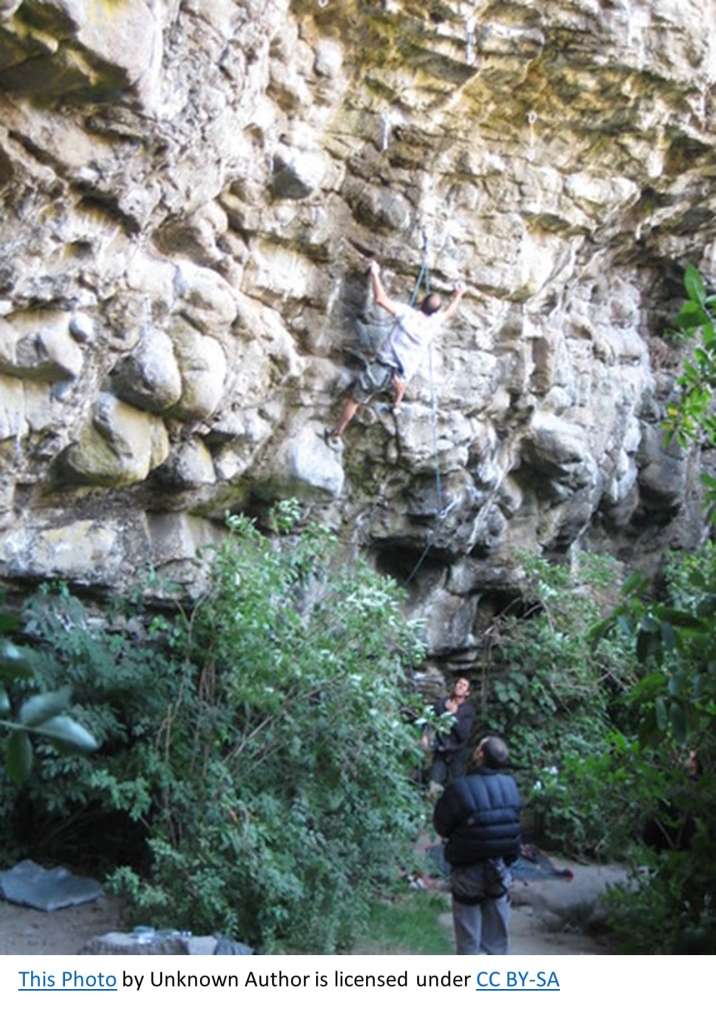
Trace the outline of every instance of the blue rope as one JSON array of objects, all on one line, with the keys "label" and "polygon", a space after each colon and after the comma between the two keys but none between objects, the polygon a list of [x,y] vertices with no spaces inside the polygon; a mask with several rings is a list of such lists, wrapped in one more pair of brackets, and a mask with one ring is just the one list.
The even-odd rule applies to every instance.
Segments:
[{"label": "blue rope", "polygon": [[[454,505],[457,499],[451,502],[447,507],[443,508],[443,498],[438,455],[437,420],[438,410],[433,371],[433,356],[432,339],[428,343],[429,366],[429,377],[431,396],[431,409],[432,435],[435,464],[436,517],[439,522],[444,520]],[[415,307],[421,285],[424,281],[426,293],[430,291],[430,281],[429,270],[427,262],[428,248],[427,236],[423,237],[423,257],[410,302],[411,307]],[[417,563],[406,580],[406,586],[410,583],[419,570],[433,545],[436,526],[434,526],[429,534],[427,543]]]}]

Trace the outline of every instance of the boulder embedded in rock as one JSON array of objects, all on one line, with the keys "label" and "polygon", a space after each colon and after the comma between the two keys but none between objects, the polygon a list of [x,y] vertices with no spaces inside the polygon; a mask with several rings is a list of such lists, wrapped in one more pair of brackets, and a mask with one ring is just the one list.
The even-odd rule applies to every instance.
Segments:
[{"label": "boulder embedded in rock", "polygon": [[305,199],[318,189],[326,176],[327,168],[326,158],[319,152],[293,150],[282,146],[274,155],[274,171],[271,183],[271,191],[275,197],[287,199]]},{"label": "boulder embedded in rock", "polygon": [[169,453],[169,442],[166,429],[161,419],[125,403],[108,393],[100,395],[93,409],[90,422],[86,424],[77,440],[64,453],[61,461],[62,471],[74,481],[107,485],[120,486],[143,480],[166,459]]},{"label": "boulder embedded in rock", "polygon": [[289,437],[272,458],[270,475],[262,478],[259,485],[260,491],[270,497],[298,496],[307,499],[318,499],[337,498],[341,494],[345,478],[339,454],[325,443],[322,437],[323,428],[316,423],[310,422]]},{"label": "boulder embedded in rock", "polygon": [[172,410],[173,414],[183,419],[203,420],[215,412],[222,398],[227,368],[226,358],[222,346],[212,337],[202,334],[185,321],[176,318],[173,323],[172,334],[176,359],[182,379],[182,392],[180,400]]},{"label": "boulder embedded in rock", "polygon": [[0,321],[0,372],[23,378],[50,382],[74,379],[80,374],[83,364],[82,351],[70,335],[71,314],[53,311],[39,311],[20,315],[9,321]]},{"label": "boulder embedded in rock", "polygon": [[159,413],[173,406],[180,400],[182,392],[182,380],[175,356],[172,341],[165,332],[155,328],[144,328],[139,345],[117,367],[113,376],[114,389],[120,398],[144,410]]},{"label": "boulder embedded in rock", "polygon": [[216,479],[216,475],[211,454],[205,445],[198,438],[191,438],[173,450],[169,459],[165,462],[160,471],[163,481],[175,488],[181,490],[191,490],[214,483]]}]

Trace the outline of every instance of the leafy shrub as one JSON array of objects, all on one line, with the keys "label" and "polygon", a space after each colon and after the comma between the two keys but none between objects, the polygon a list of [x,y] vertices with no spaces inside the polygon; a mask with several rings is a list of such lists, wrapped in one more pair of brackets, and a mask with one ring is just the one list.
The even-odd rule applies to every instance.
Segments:
[{"label": "leafy shrub", "polygon": [[5,769],[8,777],[15,784],[23,784],[31,774],[34,758],[33,736],[55,746],[59,751],[68,750],[91,752],[98,748],[94,738],[82,725],[67,714],[72,696],[71,688],[67,686],[32,694],[20,702],[14,699],[16,692],[21,692],[23,683],[33,679],[35,674],[32,653],[23,646],[18,647],[2,633],[13,634],[20,628],[21,620],[14,613],[4,610],[0,614],[0,733],[10,733],[5,743]]},{"label": "leafy shrub", "polygon": [[169,692],[177,685],[175,678],[185,670],[183,663],[171,660],[157,645],[147,644],[138,619],[128,622],[125,609],[118,604],[107,609],[105,618],[95,617],[63,587],[44,587],[24,604],[21,617],[23,638],[33,646],[23,646],[32,670],[13,683],[13,691],[23,704],[67,690],[73,693],[72,716],[96,741],[101,751],[87,759],[57,748],[41,735],[34,741],[35,761],[33,771],[20,790],[7,776],[0,776],[0,853],[6,859],[24,855],[60,860],[96,869],[127,855],[130,833],[135,844],[142,843],[152,801],[142,766],[152,753],[158,723],[165,712]]},{"label": "leafy shrub", "polygon": [[[423,656],[419,625],[404,621],[397,586],[359,561],[347,563],[326,530],[311,526],[296,537],[264,536],[245,518],[231,520],[234,537],[212,558],[210,588],[194,607],[147,619],[133,606],[115,606],[99,621],[66,591],[41,593],[24,608],[25,631],[35,639],[33,678],[20,681],[28,694],[71,685],[82,707],[76,714],[103,746],[89,764],[76,757],[60,757],[46,744],[38,744],[39,764],[19,796],[4,788],[6,849],[27,845],[84,860],[114,859],[113,887],[128,897],[133,916],[198,932],[220,930],[239,936],[262,948],[326,951],[347,947],[381,886],[409,854],[424,807],[412,779],[418,756],[404,685],[409,664]],[[280,505],[273,520],[276,531],[290,530],[298,514],[294,505]],[[114,837],[108,843],[106,822],[112,822]]]},{"label": "leafy shrub", "polygon": [[151,824],[152,869],[147,881],[127,867],[114,874],[115,887],[128,894],[142,915],[156,922],[237,934],[267,950],[282,948],[329,951],[348,946],[375,893],[409,851],[422,809],[409,774],[415,763],[415,734],[403,716],[405,667],[422,653],[416,626],[405,623],[396,586],[361,562],[342,563],[327,532],[312,528],[282,545],[260,534],[248,520],[239,517],[230,522],[237,538],[218,550],[212,568],[212,587],[186,620],[155,620],[154,634],[172,633],[173,650],[187,665],[186,677],[173,693],[155,737],[153,757],[142,769],[157,803]]},{"label": "leafy shrub", "polygon": [[713,954],[716,950],[716,908],[713,895],[713,866],[716,847],[713,838],[702,831],[689,850],[661,852],[640,850],[638,866],[634,866],[632,884],[615,886],[607,892],[608,921],[619,952],[629,954]]},{"label": "leafy shrub", "polygon": [[[672,555],[667,570],[668,591],[660,602],[645,599],[637,585],[632,583],[608,624],[629,634],[642,667],[642,676],[629,695],[631,715],[636,719],[643,759],[654,763],[657,785],[646,795],[652,816],[664,819],[666,836],[676,835],[671,847],[647,856],[643,849],[634,853],[635,885],[614,895],[611,905],[611,923],[625,952],[714,952],[716,948],[716,922],[713,900],[713,865],[716,859],[716,826],[713,809],[716,805],[716,682],[713,669],[716,662],[716,621],[713,614],[716,597],[716,546],[708,543],[697,553]],[[685,822],[696,832],[684,850],[677,840]],[[688,777],[686,763],[692,751],[700,769]],[[639,792],[639,778],[633,770],[626,782]]]},{"label": "leafy shrub", "polygon": [[[667,570],[668,591],[660,602],[646,598],[640,580],[632,580],[624,590],[622,603],[597,632],[618,631],[629,637],[640,665],[639,680],[630,693],[630,706],[644,751],[660,763],[663,794],[652,810],[656,816],[666,818],[665,836],[673,839],[669,848],[651,854],[647,869],[642,868],[644,851],[635,863],[635,885],[614,893],[611,905],[611,924],[625,952],[716,952],[716,910],[714,906],[713,879],[716,856],[716,685],[716,547],[708,542],[697,553],[673,555]],[[679,379],[680,398],[669,407],[665,429],[683,445],[694,442],[716,443],[716,419],[712,412],[716,373],[716,296],[708,294],[697,268],[688,267],[683,278],[687,296],[676,322],[685,337],[697,337],[697,344]],[[716,479],[703,473],[707,511],[712,522],[716,520]],[[687,752],[691,766],[688,780],[684,771]],[[673,763],[681,761],[681,768],[675,776]]]},{"label": "leafy shrub", "polygon": [[602,619],[616,589],[619,567],[610,558],[582,553],[574,567],[552,565],[540,557],[528,556],[522,559],[527,578],[526,601],[517,614],[504,613],[490,628],[490,651],[483,667],[483,719],[486,727],[506,734],[525,794],[537,818],[540,837],[577,856],[608,856],[612,851],[613,787],[607,770],[595,771],[616,741],[614,717],[629,686],[634,659],[621,637],[604,637],[596,650],[590,645],[588,629]]}]

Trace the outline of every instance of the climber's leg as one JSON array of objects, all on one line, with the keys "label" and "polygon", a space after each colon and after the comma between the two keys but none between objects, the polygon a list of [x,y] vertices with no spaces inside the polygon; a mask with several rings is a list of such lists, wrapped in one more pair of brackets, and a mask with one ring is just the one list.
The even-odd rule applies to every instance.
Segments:
[{"label": "climber's leg", "polygon": [[328,442],[341,437],[361,405],[367,405],[376,394],[392,390],[394,395],[396,394],[393,384],[394,376],[394,368],[375,360],[366,366],[356,379],[349,394],[346,396],[338,423],[335,428],[325,435]]},{"label": "climber's leg", "polygon": [[359,402],[350,395],[346,397],[338,424],[331,433],[333,437],[342,437],[345,430],[357,412],[360,406]]}]

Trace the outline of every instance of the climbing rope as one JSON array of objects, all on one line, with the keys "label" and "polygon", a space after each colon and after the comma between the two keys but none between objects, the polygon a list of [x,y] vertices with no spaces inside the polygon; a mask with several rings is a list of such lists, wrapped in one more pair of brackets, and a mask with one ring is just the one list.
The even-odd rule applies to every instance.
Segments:
[{"label": "climbing rope", "polygon": [[475,58],[475,27],[476,21],[474,16],[465,17],[466,43],[466,62],[473,65]]},{"label": "climbing rope", "polygon": [[[406,581],[406,586],[411,582],[421,567],[433,545],[435,534],[437,527],[447,516],[457,502],[457,497],[443,508],[443,496],[438,454],[438,436],[437,429],[438,409],[433,370],[433,347],[431,338],[428,344],[428,364],[431,399],[431,423],[435,470],[435,482],[436,506],[434,514],[437,522],[430,531],[424,550]],[[424,230],[422,259],[416,282],[410,300],[411,307],[415,308],[421,287],[430,292],[429,254],[429,238]]]}]

